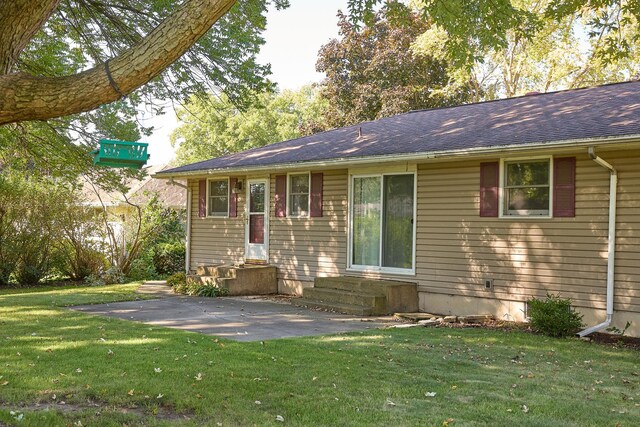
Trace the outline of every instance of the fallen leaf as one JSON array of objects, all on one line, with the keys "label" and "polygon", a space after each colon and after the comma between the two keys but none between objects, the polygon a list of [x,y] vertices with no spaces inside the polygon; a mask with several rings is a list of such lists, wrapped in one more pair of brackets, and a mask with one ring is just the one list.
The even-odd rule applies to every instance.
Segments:
[{"label": "fallen leaf", "polygon": [[132,389],[127,392],[127,393],[129,396],[133,396],[134,394],[134,389]]},{"label": "fallen leaf", "polygon": [[9,384],[9,381],[2,381],[4,382],[0,383],[0,385],[5,386]]}]

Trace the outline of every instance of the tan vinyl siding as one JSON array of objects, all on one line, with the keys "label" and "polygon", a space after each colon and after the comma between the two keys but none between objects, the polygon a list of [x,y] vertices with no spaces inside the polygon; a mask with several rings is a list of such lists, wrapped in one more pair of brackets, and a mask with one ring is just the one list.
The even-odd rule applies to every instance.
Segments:
[{"label": "tan vinyl siding", "polygon": [[[528,219],[479,217],[479,161],[419,165],[418,184],[417,253],[417,276],[420,292],[448,294],[519,301],[525,301],[532,297],[542,297],[549,292],[571,298],[576,306],[603,309],[605,304],[606,283],[609,173],[590,160],[584,152],[577,155],[576,190],[576,218]],[[619,170],[618,215],[615,310],[640,311],[639,281],[640,273],[640,152],[601,152],[601,156]],[[484,279],[494,279],[494,290],[484,290]]]},{"label": "tan vinyl siding", "polygon": [[199,191],[198,180],[190,180],[188,184],[192,192],[191,219],[191,248],[190,269],[194,269],[200,265],[208,265],[224,263],[232,263],[241,261],[244,255],[244,223],[242,219],[246,199],[244,190],[238,193],[237,218],[199,218]]},{"label": "tan vinyl siding", "polygon": [[[277,218],[272,208],[270,214],[270,262],[278,267],[278,279],[309,282],[313,281],[314,277],[337,275],[343,271],[346,258],[347,238],[346,220],[347,216],[347,170],[334,170],[332,171],[323,171],[323,217],[316,217],[290,218],[292,217]],[[274,206],[275,186],[275,175],[271,175],[271,206]]]}]

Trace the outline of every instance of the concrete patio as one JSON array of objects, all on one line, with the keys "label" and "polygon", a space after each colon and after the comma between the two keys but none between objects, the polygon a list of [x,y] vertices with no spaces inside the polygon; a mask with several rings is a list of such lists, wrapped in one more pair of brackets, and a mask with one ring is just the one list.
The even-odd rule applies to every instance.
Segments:
[{"label": "concrete patio", "polygon": [[141,286],[139,293],[158,297],[154,299],[72,307],[71,309],[87,313],[141,322],[157,326],[176,328],[239,341],[257,341],[281,338],[323,335],[341,333],[384,327],[393,321],[392,317],[362,317],[312,310],[293,306],[286,302],[279,302],[257,297],[235,297],[205,298],[175,295],[161,282],[148,282]]}]

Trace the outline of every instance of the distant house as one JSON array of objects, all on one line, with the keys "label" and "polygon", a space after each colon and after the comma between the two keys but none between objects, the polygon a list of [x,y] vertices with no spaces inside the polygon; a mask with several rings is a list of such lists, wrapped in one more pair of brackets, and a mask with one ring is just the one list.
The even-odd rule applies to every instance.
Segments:
[{"label": "distant house", "polygon": [[128,201],[137,205],[144,206],[155,194],[163,207],[179,210],[186,209],[186,189],[179,186],[171,186],[165,181],[153,179],[152,175],[169,168],[166,164],[146,167],[147,176],[141,180],[136,180],[128,183],[129,190],[124,194],[120,192],[107,192],[88,181],[83,182],[80,204],[100,210],[105,210],[110,224],[116,234],[121,234],[123,225],[135,213],[135,209]]},{"label": "distant house", "polygon": [[[414,283],[417,289],[417,307],[424,312],[461,314],[492,314],[501,319],[520,320],[526,316],[527,300],[553,293],[570,298],[589,326],[608,320],[620,328],[632,321],[631,334],[640,335],[640,81],[624,83],[414,112],[342,128],[158,172],[156,178],[187,180],[189,194],[188,255],[190,270],[213,264],[259,262],[276,266],[279,293],[301,293],[317,280],[330,276],[345,278],[343,290],[363,277]],[[334,298],[343,309],[349,305],[347,296]]]}]

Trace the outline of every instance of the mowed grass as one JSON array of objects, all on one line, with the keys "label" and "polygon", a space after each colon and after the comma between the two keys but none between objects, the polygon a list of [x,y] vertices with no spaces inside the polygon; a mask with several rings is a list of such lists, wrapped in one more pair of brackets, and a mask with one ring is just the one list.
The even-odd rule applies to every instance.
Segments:
[{"label": "mowed grass", "polygon": [[7,290],[0,292],[0,424],[27,426],[212,425],[441,426],[507,425],[530,426],[640,426],[640,352],[596,345],[572,339],[561,340],[502,330],[430,328],[389,329],[330,336],[240,343],[203,335],[70,311],[63,306],[135,299],[136,284],[103,287],[49,288],[26,291]]}]

